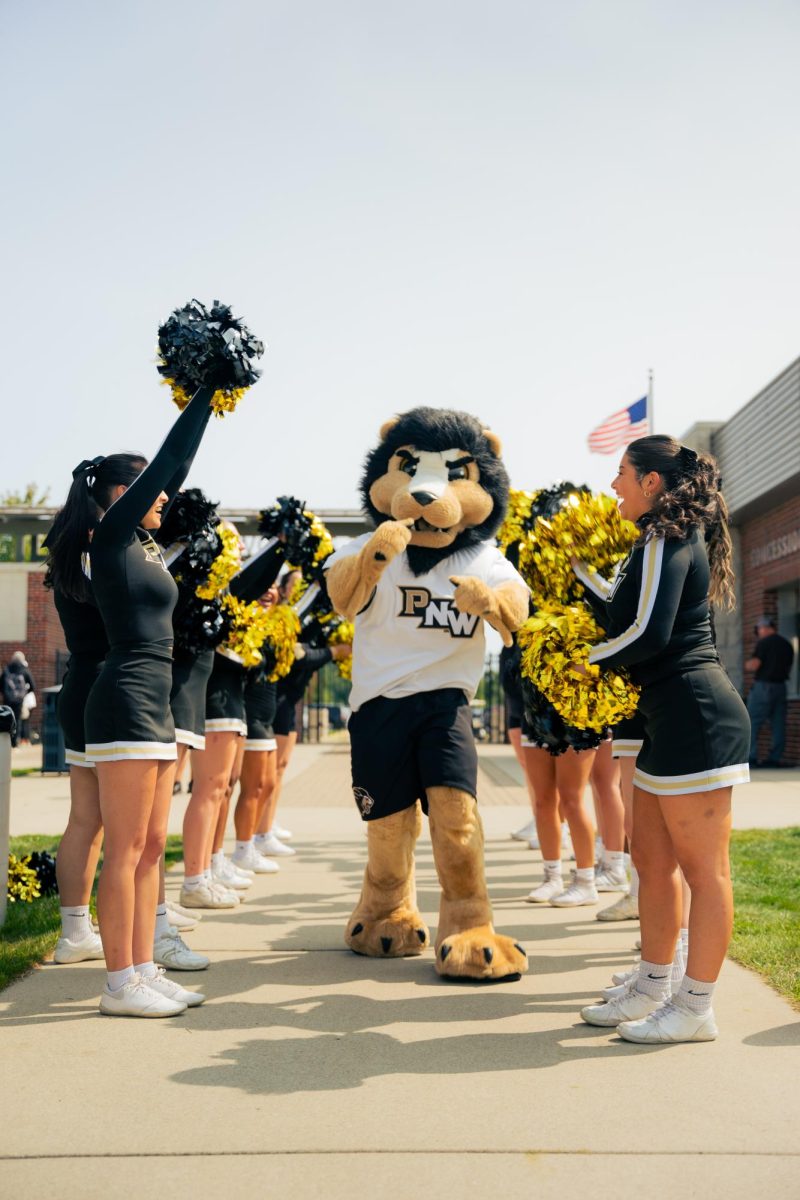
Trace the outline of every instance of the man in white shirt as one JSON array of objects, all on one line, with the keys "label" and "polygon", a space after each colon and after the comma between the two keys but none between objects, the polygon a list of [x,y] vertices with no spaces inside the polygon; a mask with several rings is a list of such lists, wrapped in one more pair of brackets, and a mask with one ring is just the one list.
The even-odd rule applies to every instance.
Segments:
[{"label": "man in white shirt", "polygon": [[509,489],[497,438],[474,418],[447,410],[415,409],[383,427],[380,444],[368,457],[362,488],[366,507],[378,527],[339,550],[325,563],[333,605],[355,623],[350,729],[354,796],[368,828],[369,859],[362,895],[348,925],[346,941],[356,952],[380,957],[419,954],[430,937],[416,908],[412,854],[420,826],[420,802],[428,817],[442,893],[435,967],[440,974],[491,980],[517,978],[528,967],[524,949],[493,931],[483,864],[483,835],[477,808],[477,760],[469,707],[483,673],[486,620],[508,641],[527,615],[528,587],[489,539],[503,519]]}]

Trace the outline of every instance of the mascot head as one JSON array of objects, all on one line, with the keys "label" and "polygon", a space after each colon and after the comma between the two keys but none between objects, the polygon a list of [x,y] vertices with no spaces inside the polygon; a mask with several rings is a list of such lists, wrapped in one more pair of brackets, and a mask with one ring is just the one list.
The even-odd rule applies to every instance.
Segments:
[{"label": "mascot head", "polygon": [[501,449],[499,438],[468,413],[420,406],[384,424],[380,432],[381,442],[367,457],[361,483],[363,506],[376,525],[386,520],[413,520],[412,537],[407,553],[412,570],[420,575],[454,552],[492,537],[503,520],[508,500],[509,479],[500,457]]}]

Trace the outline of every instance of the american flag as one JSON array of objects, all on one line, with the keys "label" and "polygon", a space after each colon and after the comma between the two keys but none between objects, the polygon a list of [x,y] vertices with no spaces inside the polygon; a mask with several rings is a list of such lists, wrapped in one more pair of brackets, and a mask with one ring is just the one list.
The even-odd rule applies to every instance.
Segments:
[{"label": "american flag", "polygon": [[595,453],[609,454],[648,433],[647,396],[644,396],[628,407],[612,414],[590,433],[588,440],[589,450]]}]

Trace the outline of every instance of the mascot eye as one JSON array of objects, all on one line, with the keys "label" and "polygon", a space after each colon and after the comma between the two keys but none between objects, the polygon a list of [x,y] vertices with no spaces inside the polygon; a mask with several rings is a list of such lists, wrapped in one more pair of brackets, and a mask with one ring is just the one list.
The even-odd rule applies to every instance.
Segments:
[{"label": "mascot eye", "polygon": [[416,474],[417,464],[413,459],[405,459],[400,465],[400,470],[412,477]]},{"label": "mascot eye", "polygon": [[468,479],[468,471],[466,466],[457,466],[449,469],[448,476],[449,481]]}]

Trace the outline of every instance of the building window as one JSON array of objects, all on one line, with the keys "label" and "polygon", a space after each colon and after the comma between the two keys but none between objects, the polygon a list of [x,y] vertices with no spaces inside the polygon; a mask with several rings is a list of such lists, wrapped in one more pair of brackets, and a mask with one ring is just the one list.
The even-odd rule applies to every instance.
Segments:
[{"label": "building window", "polygon": [[778,610],[777,615],[777,631],[791,642],[794,650],[794,658],[788,684],[789,696],[800,697],[800,664],[799,660],[800,638],[800,580],[777,589]]}]

